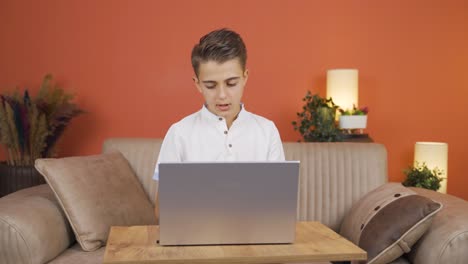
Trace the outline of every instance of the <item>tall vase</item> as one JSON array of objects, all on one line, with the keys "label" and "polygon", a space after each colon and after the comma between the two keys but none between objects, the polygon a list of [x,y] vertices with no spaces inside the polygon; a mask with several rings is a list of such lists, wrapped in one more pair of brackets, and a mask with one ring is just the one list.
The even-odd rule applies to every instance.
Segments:
[{"label": "tall vase", "polygon": [[22,189],[46,183],[42,175],[32,166],[10,166],[4,162],[0,162],[0,197],[4,196]]}]

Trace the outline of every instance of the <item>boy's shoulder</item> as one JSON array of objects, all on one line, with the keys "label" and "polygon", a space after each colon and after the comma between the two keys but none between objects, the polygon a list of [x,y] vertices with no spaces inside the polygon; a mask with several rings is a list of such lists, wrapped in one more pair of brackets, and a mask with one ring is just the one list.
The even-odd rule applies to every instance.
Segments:
[{"label": "boy's shoulder", "polygon": [[180,120],[172,125],[173,128],[178,129],[183,129],[189,126],[193,126],[193,124],[197,122],[201,117],[201,111],[198,111],[184,117]]},{"label": "boy's shoulder", "polygon": [[254,113],[245,111],[248,118],[252,120],[253,122],[263,126],[269,126],[273,125],[274,127],[274,122],[262,116],[255,114]]}]

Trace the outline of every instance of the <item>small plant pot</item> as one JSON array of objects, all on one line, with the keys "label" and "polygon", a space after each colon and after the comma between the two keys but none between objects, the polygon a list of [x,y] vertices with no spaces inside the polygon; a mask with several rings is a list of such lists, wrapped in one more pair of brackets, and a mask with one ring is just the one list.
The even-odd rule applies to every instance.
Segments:
[{"label": "small plant pot", "polygon": [[22,189],[46,183],[44,177],[32,166],[12,166],[8,165],[4,162],[0,162],[0,197],[4,196]]},{"label": "small plant pot", "polygon": [[365,129],[367,124],[367,115],[341,115],[339,119],[339,127],[342,129]]}]

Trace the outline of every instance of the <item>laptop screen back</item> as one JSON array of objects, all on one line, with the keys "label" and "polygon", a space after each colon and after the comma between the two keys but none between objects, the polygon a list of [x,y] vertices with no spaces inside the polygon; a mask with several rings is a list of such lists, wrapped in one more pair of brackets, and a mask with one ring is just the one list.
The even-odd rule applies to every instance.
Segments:
[{"label": "laptop screen back", "polygon": [[159,167],[160,179],[159,183],[160,245],[195,245],[218,244],[253,244],[290,243],[294,242],[297,206],[299,161],[287,161],[285,162],[266,162],[198,163],[161,163]]}]

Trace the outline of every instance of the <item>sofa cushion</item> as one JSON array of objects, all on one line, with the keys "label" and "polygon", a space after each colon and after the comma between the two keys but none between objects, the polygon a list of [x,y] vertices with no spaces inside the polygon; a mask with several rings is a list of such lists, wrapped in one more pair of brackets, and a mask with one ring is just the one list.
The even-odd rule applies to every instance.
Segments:
[{"label": "sofa cushion", "polygon": [[411,262],[409,262],[406,258],[402,256],[388,264],[411,264]]},{"label": "sofa cushion", "polygon": [[414,191],[421,195],[441,203],[445,206],[435,217],[429,229],[424,235],[413,247],[411,251],[408,255],[408,259],[413,263],[436,264],[448,263],[453,264],[463,264],[467,263],[468,257],[468,201],[446,194],[439,193],[434,191],[418,188],[410,188]]},{"label": "sofa cushion", "polygon": [[105,247],[102,247],[97,250],[90,252],[83,251],[79,244],[77,243],[66,250],[56,258],[46,264],[102,264],[104,256],[105,251]]},{"label": "sofa cushion", "polygon": [[365,250],[368,254],[368,263],[376,264],[379,263],[388,263],[393,261],[405,253],[410,251],[411,248],[429,227],[434,216],[442,207],[442,205],[432,200],[416,194],[415,192],[403,186],[399,183],[389,183],[379,187],[367,194],[354,205],[351,211],[344,219],[340,233],[345,237]]},{"label": "sofa cushion", "polygon": [[153,208],[136,177],[125,158],[118,152],[100,155],[54,159],[40,159],[36,160],[35,166],[44,177],[54,192],[64,211],[72,227],[78,242],[84,251],[93,251],[105,245],[111,225],[118,225],[124,226],[133,225],[150,225],[156,222]]},{"label": "sofa cushion", "polygon": [[5,264],[27,263],[32,264],[40,264],[45,263],[54,258],[71,245],[74,241],[73,232],[62,210],[51,189],[45,184],[21,190],[8,195],[0,199],[0,263]]}]

